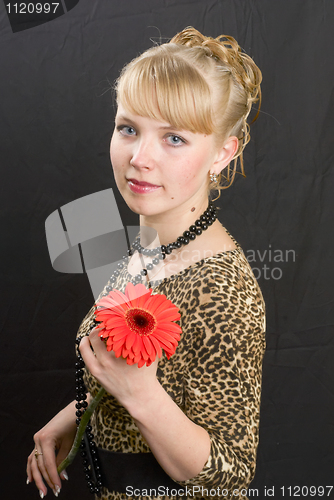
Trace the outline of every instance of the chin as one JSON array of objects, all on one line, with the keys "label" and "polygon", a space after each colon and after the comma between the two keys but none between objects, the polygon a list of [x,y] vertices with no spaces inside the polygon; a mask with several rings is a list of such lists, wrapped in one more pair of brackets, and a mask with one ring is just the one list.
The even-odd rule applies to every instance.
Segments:
[{"label": "chin", "polygon": [[157,209],[157,204],[155,200],[133,200],[125,199],[125,201],[130,210],[135,213],[139,215],[146,216],[150,216],[155,215],[161,212],[161,210]]}]

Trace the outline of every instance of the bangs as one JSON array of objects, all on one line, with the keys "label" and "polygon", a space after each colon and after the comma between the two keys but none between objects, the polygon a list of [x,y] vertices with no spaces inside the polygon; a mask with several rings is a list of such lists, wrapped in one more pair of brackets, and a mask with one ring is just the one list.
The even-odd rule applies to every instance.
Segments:
[{"label": "bangs", "polygon": [[141,57],[134,60],[124,68],[116,84],[117,100],[132,113],[145,117],[167,122],[178,130],[188,130],[195,133],[209,134],[213,133],[212,103],[211,90],[201,73],[177,54],[166,53],[161,45],[160,47],[151,49],[154,53],[149,50]]}]

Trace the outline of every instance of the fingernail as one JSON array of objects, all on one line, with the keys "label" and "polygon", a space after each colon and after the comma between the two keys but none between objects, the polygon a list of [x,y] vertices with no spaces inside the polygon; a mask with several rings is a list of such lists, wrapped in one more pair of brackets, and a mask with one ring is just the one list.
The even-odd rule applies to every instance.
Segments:
[{"label": "fingernail", "polygon": [[58,495],[60,493],[61,487],[60,489],[59,485],[55,485],[55,489]]},{"label": "fingernail", "polygon": [[62,473],[63,476],[65,480],[68,480],[69,479],[66,471],[64,470]]},{"label": "fingernail", "polygon": [[42,490],[39,490],[40,498],[43,499],[44,498],[44,494]]},{"label": "fingernail", "polygon": [[27,478],[26,483],[28,485],[30,483],[29,478]]},{"label": "fingernail", "polygon": [[52,490],[55,496],[58,497],[58,492],[54,489]]}]

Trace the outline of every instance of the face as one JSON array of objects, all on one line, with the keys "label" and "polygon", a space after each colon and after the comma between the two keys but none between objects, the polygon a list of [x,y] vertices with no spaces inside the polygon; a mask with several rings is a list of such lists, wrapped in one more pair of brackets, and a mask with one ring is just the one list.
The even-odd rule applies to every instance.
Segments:
[{"label": "face", "polygon": [[166,213],[181,216],[184,211],[188,211],[193,206],[207,202],[208,175],[213,168],[219,156],[213,135],[207,135],[176,129],[166,122],[133,114],[119,104],[115,122],[115,128],[111,143],[111,159],[117,186],[124,199],[131,210],[146,217],[162,215]]}]

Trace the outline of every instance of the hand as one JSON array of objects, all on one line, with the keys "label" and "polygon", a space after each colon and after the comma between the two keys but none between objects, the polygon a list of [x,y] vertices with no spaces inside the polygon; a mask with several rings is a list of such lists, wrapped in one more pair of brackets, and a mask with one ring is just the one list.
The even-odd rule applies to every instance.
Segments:
[{"label": "hand", "polygon": [[35,448],[29,456],[27,463],[27,475],[29,483],[34,481],[39,491],[41,499],[47,494],[46,482],[53,491],[56,497],[61,490],[61,479],[68,479],[65,470],[58,476],[57,467],[67,456],[72,446],[76,432],[75,400],[55,416],[50,422],[34,435]]},{"label": "hand", "polygon": [[128,410],[135,404],[142,404],[143,396],[147,398],[149,393],[154,393],[157,382],[156,374],[158,363],[158,358],[149,367],[145,366],[138,368],[137,364],[132,365],[128,365],[123,357],[116,358],[115,353],[107,350],[105,343],[99,336],[100,328],[97,327],[92,330],[89,336],[82,339],[79,348],[87,368],[107,392],[112,395]]}]

